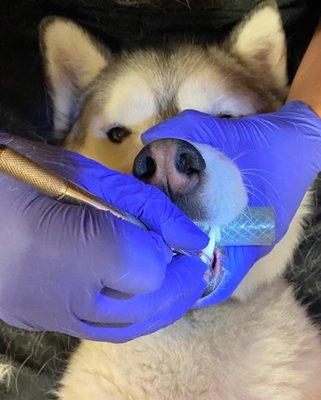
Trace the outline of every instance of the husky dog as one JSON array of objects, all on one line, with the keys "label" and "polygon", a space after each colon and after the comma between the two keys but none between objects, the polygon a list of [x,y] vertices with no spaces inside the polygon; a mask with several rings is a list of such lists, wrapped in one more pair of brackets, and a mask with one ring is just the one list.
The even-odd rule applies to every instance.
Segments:
[{"label": "husky dog", "polygon": [[[239,214],[246,205],[246,175],[221,153],[207,146],[174,140],[156,141],[143,149],[140,139],[141,133],[162,119],[171,117],[185,109],[194,109],[211,114],[234,117],[277,109],[284,100],[287,87],[285,38],[279,13],[274,2],[268,1],[258,6],[232,32],[229,38],[220,45],[201,46],[182,44],[165,48],[134,51],[115,55],[76,24],[60,17],[49,17],[41,24],[41,43],[45,61],[45,68],[54,107],[54,125],[57,138],[67,132],[66,147],[102,162],[111,168],[126,172],[133,171],[135,176],[162,189],[188,215],[201,226],[215,226],[227,223]],[[234,294],[233,299],[215,307],[192,312],[171,326],[155,333],[123,344],[100,343],[83,341],[73,356],[62,381],[58,396],[63,400],[217,400],[278,400],[321,399],[321,348],[317,330],[308,318],[305,310],[295,299],[292,288],[281,276],[300,238],[302,218],[307,214],[309,202],[307,195],[283,240],[266,256],[257,262]]]}]

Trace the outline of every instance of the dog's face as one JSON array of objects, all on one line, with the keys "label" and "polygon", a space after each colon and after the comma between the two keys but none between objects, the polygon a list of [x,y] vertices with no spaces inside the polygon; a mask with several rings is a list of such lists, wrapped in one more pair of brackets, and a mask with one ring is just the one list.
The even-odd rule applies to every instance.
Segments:
[{"label": "dog's face", "polygon": [[284,35],[278,11],[272,3],[268,2],[251,12],[223,44],[204,47],[192,45],[179,45],[160,50],[144,50],[114,55],[81,28],[72,22],[61,18],[48,18],[41,25],[41,41],[46,71],[54,107],[54,117],[55,131],[58,136],[68,131],[67,146],[105,164],[109,167],[124,172],[132,172],[141,179],[158,186],[195,221],[217,225],[228,223],[246,206],[246,193],[240,172],[233,163],[217,151],[207,146],[169,139],[153,143],[142,150],[140,135],[148,128],[163,119],[171,117],[186,109],[193,109],[221,116],[239,116],[273,110],[281,104],[286,90],[286,56]]}]

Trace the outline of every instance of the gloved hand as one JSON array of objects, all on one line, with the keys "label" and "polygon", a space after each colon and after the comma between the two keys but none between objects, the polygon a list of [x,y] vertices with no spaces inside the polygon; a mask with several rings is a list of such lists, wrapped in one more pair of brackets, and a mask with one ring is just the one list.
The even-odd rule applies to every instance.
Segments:
[{"label": "gloved hand", "polygon": [[0,275],[0,318],[14,326],[31,330],[46,330],[57,331],[88,339],[121,342],[152,332],[177,320],[191,307],[204,291],[206,284],[202,279],[207,267],[195,256],[174,256],[169,246],[195,252],[207,246],[208,238],[171,203],[157,188],[144,184],[133,177],[112,171],[93,161],[67,151],[0,133],[0,142],[26,155],[49,169],[66,177],[88,190],[140,219],[151,231],[146,231],[112,215],[89,207],[67,204],[56,201],[5,175],[0,174]]},{"label": "gloved hand", "polygon": [[[242,174],[249,195],[249,206],[272,206],[275,213],[275,221],[276,243],[283,237],[308,188],[321,169],[321,120],[306,104],[296,101],[287,104],[276,112],[245,117],[237,119],[224,119],[191,110],[185,111],[175,118],[163,122],[147,131],[142,137],[144,145],[154,140],[165,138],[178,138],[197,143],[202,143],[215,147],[235,162]],[[246,274],[256,261],[271,250],[272,246],[226,247],[225,273],[219,285],[213,293],[198,302],[197,306],[211,305],[223,301],[230,297]]]}]

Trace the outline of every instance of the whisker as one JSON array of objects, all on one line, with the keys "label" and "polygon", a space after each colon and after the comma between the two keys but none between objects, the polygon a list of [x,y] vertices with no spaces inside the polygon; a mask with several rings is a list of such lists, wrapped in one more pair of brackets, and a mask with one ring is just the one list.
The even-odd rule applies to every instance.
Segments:
[{"label": "whisker", "polygon": [[241,157],[246,155],[250,153],[252,151],[246,151],[244,152],[239,154],[235,157],[230,160],[233,161],[233,162],[240,158]]},{"label": "whisker", "polygon": [[[271,202],[265,194],[260,190],[254,187],[252,183],[248,178],[244,177],[244,182],[246,189],[248,189],[249,194],[254,197],[262,203],[262,205],[265,205],[263,199],[266,200],[269,205],[273,208],[273,206]],[[254,191],[258,193],[262,196],[262,198],[258,197],[254,192]],[[247,181],[248,183],[245,182]]]},{"label": "whisker", "polygon": [[[277,193],[277,190],[275,186],[266,178],[260,175],[249,172],[248,172],[244,174],[247,175],[252,175],[256,177],[260,178],[265,182],[270,185],[271,188],[273,189],[274,193]],[[242,176],[244,177],[243,173]]]}]

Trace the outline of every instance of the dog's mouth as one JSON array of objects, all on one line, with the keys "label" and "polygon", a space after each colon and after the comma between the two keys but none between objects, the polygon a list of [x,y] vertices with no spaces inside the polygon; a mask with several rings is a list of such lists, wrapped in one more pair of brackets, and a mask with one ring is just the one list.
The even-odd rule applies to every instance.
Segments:
[{"label": "dog's mouth", "polygon": [[220,232],[218,227],[209,225],[210,217],[204,198],[205,186],[209,184],[206,170],[207,164],[200,150],[192,144],[184,140],[172,139],[159,139],[143,147],[136,157],[133,166],[133,175],[144,182],[156,186],[166,194],[172,201],[179,208],[203,230],[210,237],[210,241],[208,245],[199,255],[208,268],[204,278],[206,280],[207,288],[203,295],[205,296],[214,290],[219,283],[222,274],[221,259],[221,254],[217,247],[220,237]]},{"label": "dog's mouth", "polygon": [[208,268],[204,276],[204,280],[206,281],[207,286],[203,294],[202,293],[202,298],[205,297],[213,292],[217,287],[221,279],[223,270],[221,260],[221,253],[220,249],[215,249],[215,250],[213,254],[212,260],[210,265],[208,265]]},{"label": "dog's mouth", "polygon": [[209,235],[210,239],[209,243],[205,249],[203,249],[199,255],[202,260],[207,266],[208,268],[204,276],[204,279],[207,285],[207,287],[202,296],[203,297],[207,296],[215,290],[219,284],[221,280],[223,272],[222,259],[222,249],[216,245],[220,238],[220,232],[218,228],[207,230],[207,234]]}]

